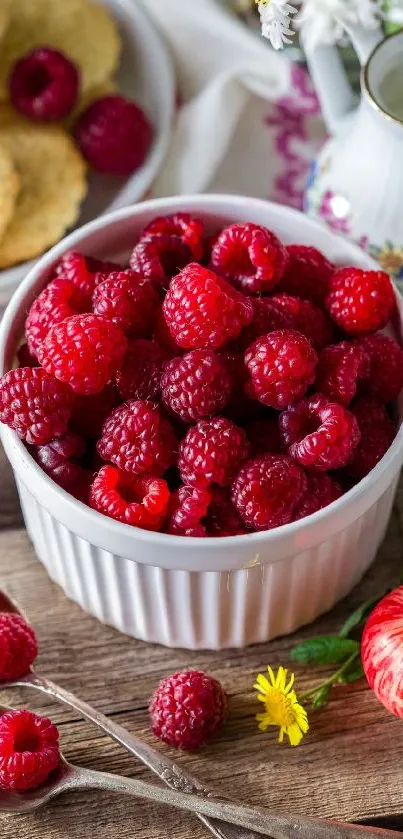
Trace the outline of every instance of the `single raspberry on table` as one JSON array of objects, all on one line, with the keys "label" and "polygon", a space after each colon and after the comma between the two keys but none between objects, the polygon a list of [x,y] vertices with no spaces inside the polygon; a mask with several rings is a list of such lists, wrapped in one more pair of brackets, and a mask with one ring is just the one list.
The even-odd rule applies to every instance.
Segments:
[{"label": "single raspberry on table", "polygon": [[293,514],[293,521],[297,521],[322,509],[339,498],[343,494],[341,486],[329,476],[325,473],[307,473],[307,487]]},{"label": "single raspberry on table", "polygon": [[317,392],[321,393],[333,400],[339,402],[347,407],[355,396],[362,382],[367,380],[370,374],[370,359],[364,348],[357,343],[344,341],[334,345],[330,345],[324,349],[319,356],[318,363],[316,368],[315,385]]},{"label": "single raspberry on table", "polygon": [[176,535],[198,537],[203,537],[207,536],[206,526],[204,520],[207,515],[212,498],[212,491],[206,488],[181,485],[177,490],[172,493],[169,508],[169,517],[166,530],[169,534]]},{"label": "single raspberry on table", "polygon": [[361,393],[375,398],[387,404],[397,399],[403,387],[403,349],[391,337],[381,334],[374,334],[357,339],[354,343],[364,350],[369,357],[370,367],[369,376],[359,389]]},{"label": "single raspberry on table", "polygon": [[80,462],[86,452],[86,442],[81,436],[72,432],[69,432],[63,437],[56,438],[45,445],[39,446],[35,453],[35,459],[44,471],[61,487],[67,491],[72,490],[80,483],[84,480],[84,469]]},{"label": "single raspberry on table", "polygon": [[130,258],[130,267],[148,280],[153,282],[158,288],[166,289],[170,282],[171,278],[187,265],[192,259],[191,249],[180,236],[171,234],[151,234],[141,238],[134,248]]},{"label": "single raspberry on table", "polygon": [[102,391],[96,394],[88,395],[78,395],[75,403],[71,421],[71,426],[77,433],[85,438],[94,439],[99,437],[104,422],[118,404],[120,400],[119,395],[116,389],[112,384],[108,384]]},{"label": "single raspberry on table", "polygon": [[200,419],[218,414],[225,406],[229,399],[231,391],[231,379],[225,363],[212,350],[195,350],[179,358],[175,358],[166,363],[161,380],[162,400],[167,409],[186,423],[196,422]]},{"label": "single raspberry on table", "polygon": [[110,461],[120,469],[135,474],[148,473],[158,476],[162,475],[176,460],[178,443],[172,426],[169,420],[165,417],[157,404],[149,401],[137,400],[131,400],[117,407],[105,421],[97,446],[98,454],[106,461]]},{"label": "single raspberry on table", "polygon": [[165,480],[147,474],[133,475],[122,471],[113,466],[106,465],[101,468],[93,481],[90,492],[90,506],[99,512],[105,515],[124,523],[148,530],[157,531],[161,529],[167,514],[170,495],[169,489]]},{"label": "single raspberry on table", "polygon": [[151,235],[160,234],[171,236],[179,236],[182,240],[190,249],[192,259],[199,261],[203,258],[204,248],[204,223],[201,219],[185,212],[179,212],[174,214],[166,216],[154,218],[146,227],[143,232],[140,240]]},{"label": "single raspberry on table", "polygon": [[15,108],[30,119],[36,121],[56,121],[64,119],[72,110],[78,98],[80,79],[78,68],[70,59],[61,52],[52,48],[43,46],[37,48],[17,61],[14,66],[9,79],[9,88],[11,101]]},{"label": "single raspberry on table", "polygon": [[354,336],[375,332],[385,326],[392,315],[395,305],[395,296],[389,275],[382,271],[367,271],[354,267],[339,268],[330,279],[328,292],[325,302],[330,315],[337,325],[348,334]]},{"label": "single raspberry on table", "polygon": [[278,284],[284,272],[288,258],[286,250],[276,235],[265,227],[251,223],[242,224],[236,223],[221,231],[213,248],[211,256],[211,262],[213,269],[230,280],[245,293],[257,294],[269,292]]},{"label": "single raspberry on table", "polygon": [[396,435],[396,428],[382,404],[374,399],[362,397],[355,402],[351,409],[357,420],[361,434],[361,440],[347,466],[348,474],[356,479],[361,480],[375,467],[390,447]]},{"label": "single raspberry on table", "polygon": [[251,301],[214,273],[196,263],[191,263],[177,276],[172,280],[163,304],[163,313],[174,340],[185,349],[221,348],[231,340],[237,338],[243,327],[252,322],[253,310]]},{"label": "single raspberry on table", "polygon": [[62,436],[66,433],[68,423],[72,413],[75,397],[71,389],[41,368],[24,367],[11,370],[0,379],[0,421],[14,430],[20,438],[33,445],[46,444],[55,437]]},{"label": "single raspberry on table", "polygon": [[101,261],[92,257],[85,256],[81,253],[69,251],[63,255],[55,267],[55,273],[57,277],[61,277],[70,281],[87,296],[91,297],[97,284],[113,271],[120,271],[121,269],[117,263]]},{"label": "single raspberry on table", "polygon": [[151,724],[154,735],[175,748],[186,751],[194,751],[212,739],[221,728],[228,714],[228,700],[226,694],[218,681],[200,671],[190,670],[182,673],[176,673],[162,680],[151,700],[150,709]]},{"label": "single raspberry on table", "polygon": [[100,393],[120,367],[127,348],[127,339],[119,327],[109,320],[95,314],[84,314],[69,317],[52,327],[38,350],[38,358],[44,369],[57,379],[68,384],[75,393],[88,395]]},{"label": "single raspberry on table", "polygon": [[25,324],[25,335],[30,352],[35,356],[52,326],[74,315],[91,312],[91,299],[71,282],[62,278],[57,278],[49,283],[34,301],[29,311]]},{"label": "single raspberry on table", "polygon": [[266,453],[284,453],[284,447],[281,436],[278,423],[278,414],[273,416],[256,419],[251,421],[246,427],[246,431],[251,447],[251,453],[253,457]]},{"label": "single raspberry on table", "polygon": [[291,330],[277,330],[256,340],[247,350],[245,354],[245,363],[251,379],[247,382],[246,391],[250,397],[257,399],[265,405],[281,410],[287,407],[302,397],[314,380],[317,355],[309,340],[299,332]]},{"label": "single raspberry on table", "polygon": [[74,137],[81,152],[93,168],[101,172],[119,175],[127,175],[138,169],[143,163],[151,146],[153,131],[150,123],[143,110],[134,102],[120,95],[114,94],[96,99],[79,117],[74,129]]},{"label": "single raspberry on table", "polygon": [[97,285],[92,298],[93,306],[93,312],[110,320],[122,329],[127,336],[134,338],[145,338],[151,335],[155,318],[159,305],[159,296],[157,291],[148,281],[143,279],[140,274],[131,270],[110,273],[107,278]]},{"label": "single raspberry on table", "polygon": [[33,629],[20,614],[8,613],[0,613],[0,681],[5,681],[18,679],[28,673],[38,654],[38,647],[35,633]]},{"label": "single raspberry on table", "polygon": [[39,716],[27,710],[12,710],[0,715],[0,789],[18,792],[24,792],[38,787],[46,781],[49,776],[58,766],[60,762],[59,737],[57,728],[47,718]]},{"label": "single raspberry on table", "polygon": [[283,275],[279,284],[279,291],[308,300],[316,304],[321,304],[327,295],[330,279],[337,268],[318,250],[314,247],[296,244],[286,245],[286,250],[288,254],[288,260]]},{"label": "single raspberry on table", "polygon": [[179,448],[178,468],[184,484],[200,486],[208,486],[214,484],[225,486],[230,484],[243,463],[249,457],[249,445],[245,431],[224,417],[213,417],[215,418],[202,420],[189,429],[185,437],[181,442]]},{"label": "single raspberry on table", "polygon": [[276,454],[267,454],[248,461],[242,468],[233,482],[231,494],[232,501],[241,519],[246,526],[256,531],[267,530],[289,523],[292,519],[294,511],[306,490],[307,480],[303,470],[296,466],[288,456]]},{"label": "single raspberry on table", "polygon": [[123,400],[135,399],[148,400],[153,400],[160,396],[161,388],[161,378],[164,364],[167,358],[166,352],[154,341],[139,338],[129,341],[129,346],[121,367],[116,376],[116,385]]},{"label": "single raspberry on table", "polygon": [[290,328],[296,330],[304,335],[309,339],[316,350],[320,350],[329,344],[334,340],[334,328],[332,322],[327,314],[320,308],[309,301],[286,294],[280,294],[272,297],[272,304],[277,306],[287,313],[291,324]]},{"label": "single raspberry on table", "polygon": [[298,464],[314,471],[327,471],[344,467],[348,463],[360,441],[361,435],[356,417],[341,404],[333,402],[322,394],[316,394],[308,399],[304,399],[297,403],[281,414],[279,423],[284,443],[287,448],[289,456]]}]

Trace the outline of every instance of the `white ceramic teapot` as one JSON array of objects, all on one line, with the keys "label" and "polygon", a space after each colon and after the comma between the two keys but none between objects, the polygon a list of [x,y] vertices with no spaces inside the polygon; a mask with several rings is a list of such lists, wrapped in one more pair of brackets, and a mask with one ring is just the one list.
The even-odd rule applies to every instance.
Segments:
[{"label": "white ceramic teapot", "polygon": [[385,38],[380,29],[370,31],[353,28],[349,33],[362,65],[361,82],[361,97],[358,107],[336,50],[331,47],[319,46],[308,57],[309,66],[331,137],[325,144],[311,171],[306,190],[305,205],[306,212],[323,220],[333,229],[355,240],[379,261],[382,267],[399,280],[403,281],[403,30]]}]

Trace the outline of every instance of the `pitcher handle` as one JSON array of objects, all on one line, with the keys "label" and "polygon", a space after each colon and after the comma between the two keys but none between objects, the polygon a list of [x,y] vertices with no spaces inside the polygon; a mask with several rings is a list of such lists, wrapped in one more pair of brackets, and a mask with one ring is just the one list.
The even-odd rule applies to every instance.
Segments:
[{"label": "pitcher handle", "polygon": [[[308,67],[320,102],[325,123],[330,133],[334,135],[338,133],[345,119],[353,110],[356,103],[356,98],[350,84],[340,55],[336,47],[328,45],[319,45],[312,48],[307,45],[305,50]],[[366,30],[360,27],[344,27],[351,39],[361,65],[364,65],[375,46],[382,40],[383,34],[381,27],[377,25],[374,29]],[[302,42],[304,45],[304,39],[302,35]]]}]

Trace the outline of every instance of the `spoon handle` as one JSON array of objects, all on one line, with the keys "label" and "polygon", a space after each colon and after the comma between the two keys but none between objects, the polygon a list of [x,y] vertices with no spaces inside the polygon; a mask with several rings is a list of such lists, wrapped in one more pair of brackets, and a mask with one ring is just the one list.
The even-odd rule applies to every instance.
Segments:
[{"label": "spoon handle", "polygon": [[[222,819],[248,831],[252,830],[256,834],[269,836],[275,839],[395,839],[403,834],[396,832],[301,816],[288,815],[269,811],[262,808],[239,805],[226,800],[212,797],[201,798],[196,794],[188,794],[181,791],[168,789],[136,779],[122,777],[111,774],[78,768],[74,768],[73,773],[77,772],[80,786],[90,788],[99,788],[113,792],[118,792],[151,800],[156,803],[166,804],[183,810],[195,812],[213,819]],[[249,835],[242,830],[237,834],[242,838]]]},{"label": "spoon handle", "polygon": [[[216,794],[168,758],[158,752],[137,737],[81,699],[49,680],[41,677],[33,672],[12,683],[21,687],[27,686],[35,688],[50,697],[77,711],[80,715],[90,721],[124,747],[146,765],[170,788],[181,792],[184,796],[192,794],[197,797],[197,803]],[[241,831],[233,824],[223,823],[203,813],[200,808],[194,811],[198,817],[217,839],[258,839],[254,831]]]}]

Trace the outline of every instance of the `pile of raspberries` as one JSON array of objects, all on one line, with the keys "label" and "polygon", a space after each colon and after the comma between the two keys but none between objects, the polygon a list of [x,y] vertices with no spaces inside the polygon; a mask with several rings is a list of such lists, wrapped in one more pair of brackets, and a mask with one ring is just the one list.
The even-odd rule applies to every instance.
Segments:
[{"label": "pile of raspberries", "polygon": [[99,512],[128,525],[181,536],[222,537],[267,530],[301,519],[328,505],[366,476],[384,455],[397,433],[393,408],[403,384],[403,349],[382,331],[396,312],[394,291],[387,273],[333,265],[315,248],[297,244],[285,246],[271,230],[253,223],[235,223],[209,236],[202,220],[184,212],[152,220],[137,240],[127,268],[72,252],[65,254],[27,314],[24,343],[18,351],[19,367],[6,373],[0,381],[0,420],[18,433],[39,465],[59,486]]}]

